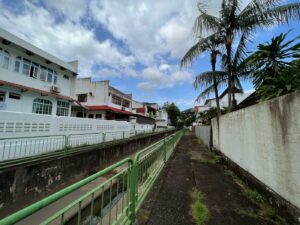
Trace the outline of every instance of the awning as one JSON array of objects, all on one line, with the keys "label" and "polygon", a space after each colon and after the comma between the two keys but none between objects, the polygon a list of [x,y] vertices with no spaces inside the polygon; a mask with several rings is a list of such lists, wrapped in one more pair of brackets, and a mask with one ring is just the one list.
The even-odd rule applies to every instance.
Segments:
[{"label": "awning", "polygon": [[1,80],[0,81],[0,86],[3,85],[14,87],[18,89],[20,89],[24,91],[30,91],[34,92],[39,93],[42,95],[45,95],[55,97],[59,99],[62,99],[72,101],[77,101],[72,98],[68,96],[65,96],[61,95],[46,91],[30,87],[9,82]]},{"label": "awning", "polygon": [[131,112],[124,110],[123,110],[116,108],[105,105],[100,105],[98,106],[87,106],[87,109],[93,111],[98,111],[96,110],[103,111],[111,111],[115,113],[117,113],[129,115],[136,115]]}]

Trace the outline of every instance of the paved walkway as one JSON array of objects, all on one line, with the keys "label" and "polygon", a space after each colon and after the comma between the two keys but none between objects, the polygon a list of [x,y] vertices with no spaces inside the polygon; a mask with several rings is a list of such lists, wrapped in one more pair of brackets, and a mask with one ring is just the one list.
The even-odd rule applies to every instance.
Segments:
[{"label": "paved walkway", "polygon": [[175,152],[169,161],[167,166],[163,171],[158,180],[149,194],[138,214],[137,225],[192,225],[196,224],[193,219],[190,212],[192,203],[191,196],[192,189],[195,188],[205,196],[203,200],[209,211],[209,218],[205,225],[278,225],[283,223],[275,218],[271,218],[262,213],[261,205],[250,199],[246,196],[242,188],[228,174],[225,167],[215,162],[215,158],[199,140],[191,133],[187,133],[179,143]]}]

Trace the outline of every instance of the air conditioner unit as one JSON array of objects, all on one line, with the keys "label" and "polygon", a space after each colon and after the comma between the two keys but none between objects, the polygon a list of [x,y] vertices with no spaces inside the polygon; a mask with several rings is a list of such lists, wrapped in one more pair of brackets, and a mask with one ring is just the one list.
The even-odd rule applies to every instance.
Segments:
[{"label": "air conditioner unit", "polygon": [[50,91],[52,92],[59,93],[60,92],[60,88],[56,86],[51,86]]}]

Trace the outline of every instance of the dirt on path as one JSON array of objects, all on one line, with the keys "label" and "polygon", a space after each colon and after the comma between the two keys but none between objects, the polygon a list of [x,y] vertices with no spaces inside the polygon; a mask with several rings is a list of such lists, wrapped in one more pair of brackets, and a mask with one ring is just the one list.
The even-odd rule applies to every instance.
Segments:
[{"label": "dirt on path", "polygon": [[203,203],[207,208],[209,212],[207,221],[202,224],[209,225],[286,225],[287,223],[279,218],[274,213],[270,207],[264,204],[257,193],[247,189],[239,183],[239,180],[229,171],[222,164],[218,163],[219,158],[213,154],[191,133],[187,132],[182,138],[175,151],[150,192],[139,212],[136,224],[141,225],[197,225],[192,215],[191,211],[193,203],[191,195],[192,191],[196,189],[203,197]]}]

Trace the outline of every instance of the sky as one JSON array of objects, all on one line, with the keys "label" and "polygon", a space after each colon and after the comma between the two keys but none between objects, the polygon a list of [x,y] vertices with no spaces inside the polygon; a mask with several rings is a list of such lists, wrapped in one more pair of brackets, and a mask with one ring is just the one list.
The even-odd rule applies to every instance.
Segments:
[{"label": "sky", "polygon": [[[194,89],[192,84],[195,76],[202,72],[210,70],[209,55],[205,54],[200,55],[191,66],[183,69],[179,67],[180,60],[186,52],[196,41],[192,28],[198,14],[197,5],[198,0],[125,0],[114,1],[110,0],[32,0],[25,1],[21,0],[13,1],[9,0],[0,0],[0,27],[52,54],[66,61],[79,60],[79,77],[91,77],[95,80],[110,80],[110,84],[123,92],[132,93],[135,100],[145,102],[156,102],[162,106],[165,101],[174,102],[182,110],[193,107],[200,90]],[[268,41],[274,36],[291,29],[290,38],[300,35],[300,22],[294,22],[287,26],[275,26],[261,30],[257,30],[254,34],[253,43],[249,43],[248,48],[249,52],[254,51],[257,44]],[[221,0],[207,1],[206,7],[209,13],[217,14]],[[253,89],[251,82],[243,82],[244,91],[248,91]],[[245,4],[250,0],[243,0]]]}]

